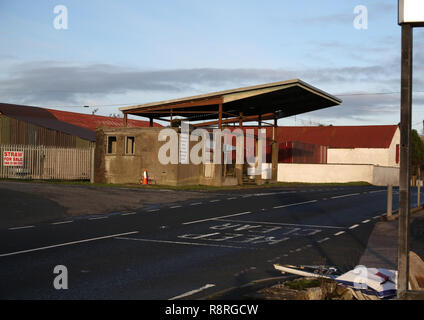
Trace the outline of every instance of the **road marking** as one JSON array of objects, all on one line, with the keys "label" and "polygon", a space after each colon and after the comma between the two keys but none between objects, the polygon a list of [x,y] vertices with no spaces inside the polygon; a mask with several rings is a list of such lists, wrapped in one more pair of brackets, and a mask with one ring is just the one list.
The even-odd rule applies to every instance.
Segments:
[{"label": "road marking", "polygon": [[272,207],[275,209],[285,208],[287,207],[296,206],[304,204],[313,203],[317,202],[319,200],[311,200],[313,201],[309,201],[297,203],[287,205]]},{"label": "road marking", "polygon": [[227,222],[246,223],[265,224],[275,225],[288,226],[308,227],[309,228],[321,228],[340,229],[344,229],[344,227],[327,226],[315,225],[294,224],[284,223],[269,222],[259,221],[250,221],[240,220],[222,219],[218,219],[216,220]]},{"label": "road marking", "polygon": [[327,238],[322,239],[316,242],[321,243],[322,243],[331,239],[327,237]]},{"label": "road marking", "polygon": [[36,227],[32,225],[31,225],[29,226],[16,227],[8,228],[8,230],[18,230],[32,228]]},{"label": "road marking", "polygon": [[227,200],[234,200],[238,198],[235,197],[229,197],[231,198],[227,198]]},{"label": "road marking", "polygon": [[202,204],[202,202],[196,202],[198,203],[194,203],[190,204],[190,206],[194,206]]},{"label": "road marking", "polygon": [[244,247],[233,246],[223,245],[219,245],[203,243],[190,242],[176,241],[161,240],[147,239],[138,238],[122,237],[115,237],[115,239],[120,240],[127,240],[145,242],[163,243],[168,244],[177,244],[184,245],[203,246],[216,247],[227,248],[232,248],[241,249]]},{"label": "road marking", "polygon": [[368,219],[361,222],[364,223],[362,224],[368,223],[372,220]]},{"label": "road marking", "polygon": [[375,191],[371,191],[368,193],[373,193],[386,192],[386,190],[379,190]]},{"label": "road marking", "polygon": [[245,212],[234,214],[224,216],[216,217],[205,219],[193,221],[187,222],[182,224],[185,225],[186,225],[198,223],[207,221],[216,220],[218,219],[230,217],[244,215],[253,213],[249,211],[248,211],[246,212]]},{"label": "road marking", "polygon": [[3,257],[15,255],[27,253],[44,250],[60,247],[72,245],[82,243],[100,240],[109,238],[113,238],[121,236],[135,234],[139,232],[140,231],[132,231],[134,232],[130,232],[124,233],[111,235],[93,238],[82,240],[75,241],[64,243],[48,246],[31,249],[18,251],[9,253],[1,254],[0,253],[0,257]]},{"label": "road marking", "polygon": [[214,200],[208,201],[212,203],[222,201],[218,199]]},{"label": "road marking", "polygon": [[355,194],[350,194],[338,196],[331,197],[331,199],[335,199],[349,197],[353,196],[360,195],[360,193],[353,193]]},{"label": "road marking", "polygon": [[89,220],[95,220],[106,219],[109,217],[105,216],[107,217],[97,217],[89,218]]},{"label": "road marking", "polygon": [[74,221],[72,220],[68,221],[64,221],[60,222],[50,223],[53,225],[57,225],[71,223]]},{"label": "road marking", "polygon": [[133,215],[137,213],[135,212],[129,212],[127,213],[123,213],[120,215],[124,216]]},{"label": "road marking", "polygon": [[334,236],[338,236],[344,234],[345,232],[346,231],[341,231],[335,234],[334,235]]},{"label": "road marking", "polygon": [[189,296],[190,296],[199,292],[203,291],[207,289],[216,286],[213,284],[206,284],[206,285],[198,289],[192,290],[188,292],[184,293],[180,295],[169,299],[170,300],[174,300],[182,298]]},{"label": "road marking", "polygon": [[174,206],[170,207],[170,209],[180,208],[183,206],[179,205]]},{"label": "road marking", "polygon": [[360,226],[357,224],[356,225],[352,225],[352,226],[348,228],[351,230],[356,228]]},{"label": "road marking", "polygon": [[147,210],[147,212],[156,212],[160,210],[161,209],[150,209],[152,210]]}]

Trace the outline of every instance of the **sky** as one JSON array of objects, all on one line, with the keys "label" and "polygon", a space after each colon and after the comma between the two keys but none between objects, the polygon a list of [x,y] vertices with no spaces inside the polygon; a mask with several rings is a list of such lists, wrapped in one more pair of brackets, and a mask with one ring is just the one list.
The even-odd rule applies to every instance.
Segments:
[{"label": "sky", "polygon": [[[339,106],[279,120],[279,125],[366,125],[397,124],[400,120],[400,77],[401,29],[397,23],[397,0],[299,0],[295,1],[281,0],[163,0],[147,1],[61,0],[54,1],[0,0],[0,102],[47,107],[68,111],[88,113],[98,109],[97,114],[106,115],[119,113],[119,107],[188,96],[252,85],[298,78],[342,99],[343,103]],[[424,115],[424,28],[415,28],[414,33],[414,82],[413,127],[422,132]],[[66,9],[66,21],[62,20],[64,10],[55,11],[56,6]]]}]

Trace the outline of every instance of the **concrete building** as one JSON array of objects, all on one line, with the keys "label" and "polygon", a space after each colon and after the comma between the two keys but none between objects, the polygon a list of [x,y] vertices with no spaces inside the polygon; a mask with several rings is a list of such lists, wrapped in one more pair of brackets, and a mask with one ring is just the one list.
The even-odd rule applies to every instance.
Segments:
[{"label": "concrete building", "polygon": [[[272,181],[277,181],[278,157],[278,143],[276,139],[278,119],[339,105],[341,100],[298,79],[292,80],[234,89],[178,99],[163,101],[128,107],[120,108],[124,115],[124,125],[128,126],[128,115],[134,115],[148,118],[151,128],[145,129],[111,128],[104,127],[98,129],[97,133],[95,182],[112,183],[135,183],[139,181],[145,168],[154,183],[173,185],[201,184],[217,186],[243,184],[243,178],[247,173],[248,166],[242,164],[226,165],[215,162],[208,164],[181,163],[164,165],[157,160],[161,146],[168,142],[159,141],[159,134],[160,130],[153,128],[153,120],[167,121],[172,124],[177,119],[190,122],[191,130],[198,128],[209,130],[215,128],[223,130],[233,124],[232,129],[236,125],[242,129],[245,122],[257,121],[258,127],[262,127],[264,120],[273,120],[270,173]],[[175,146],[181,160],[181,150],[185,144],[187,154],[191,153],[193,144],[188,141],[183,142],[185,138],[175,129],[178,136]],[[260,174],[255,177],[256,183],[261,184],[262,179]]]}]

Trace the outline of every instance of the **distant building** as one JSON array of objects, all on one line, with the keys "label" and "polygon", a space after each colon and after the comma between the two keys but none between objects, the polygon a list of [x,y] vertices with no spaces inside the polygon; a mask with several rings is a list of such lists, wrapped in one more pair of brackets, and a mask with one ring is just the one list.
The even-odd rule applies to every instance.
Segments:
[{"label": "distant building", "polygon": [[[96,139],[96,128],[101,126],[114,127],[118,127],[123,126],[123,118],[117,118],[63,111],[29,106],[17,105],[0,103],[0,144],[18,145],[48,146],[78,148],[84,148],[93,146]],[[149,127],[149,122],[128,119],[128,127]],[[158,123],[153,125],[160,126]]]}]

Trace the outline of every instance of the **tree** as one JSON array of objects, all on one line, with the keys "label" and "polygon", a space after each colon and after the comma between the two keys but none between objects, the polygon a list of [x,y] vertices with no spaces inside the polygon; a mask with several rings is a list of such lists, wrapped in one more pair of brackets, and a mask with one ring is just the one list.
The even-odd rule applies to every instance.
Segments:
[{"label": "tree", "polygon": [[420,176],[420,169],[424,162],[424,143],[421,139],[417,131],[416,130],[412,130],[412,138],[411,142],[412,146],[412,154],[411,158],[412,170],[412,174],[419,176]]}]

